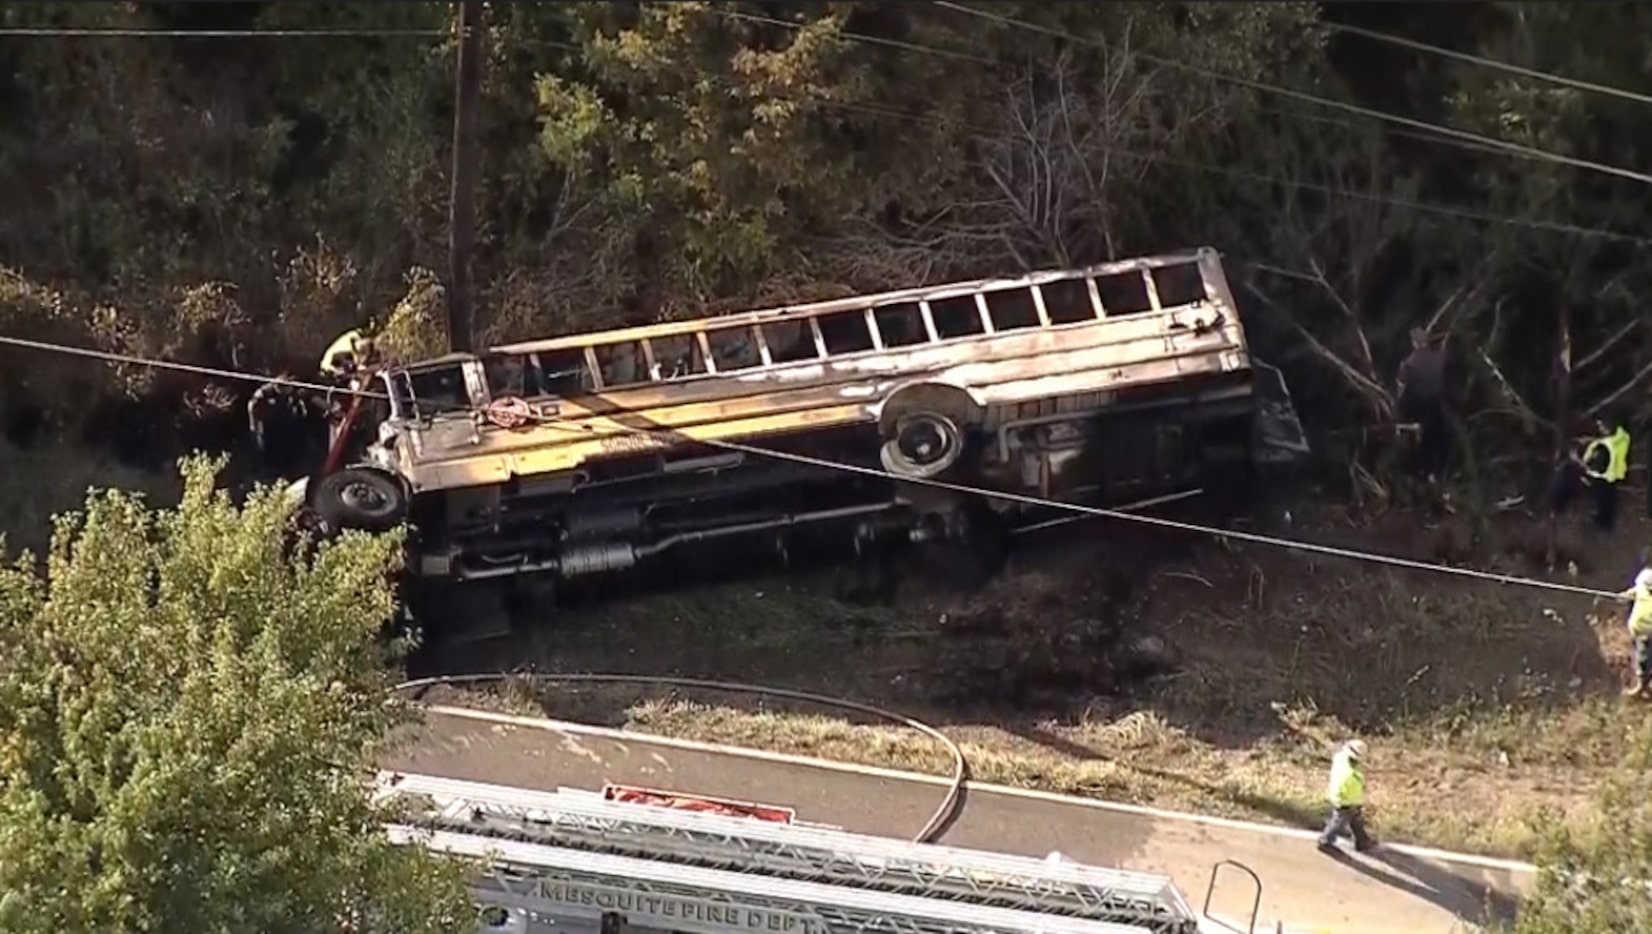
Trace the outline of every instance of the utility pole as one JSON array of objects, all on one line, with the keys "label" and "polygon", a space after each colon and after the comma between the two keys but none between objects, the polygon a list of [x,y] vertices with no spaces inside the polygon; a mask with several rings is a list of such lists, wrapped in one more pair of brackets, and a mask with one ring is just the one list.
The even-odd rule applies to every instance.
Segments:
[{"label": "utility pole", "polygon": [[473,351],[475,313],[473,271],[473,257],[475,234],[475,196],[479,167],[477,127],[482,55],[481,42],[484,12],[482,0],[458,0],[457,7],[459,40],[456,69],[456,101],[454,121],[449,228],[448,338],[451,352]]}]

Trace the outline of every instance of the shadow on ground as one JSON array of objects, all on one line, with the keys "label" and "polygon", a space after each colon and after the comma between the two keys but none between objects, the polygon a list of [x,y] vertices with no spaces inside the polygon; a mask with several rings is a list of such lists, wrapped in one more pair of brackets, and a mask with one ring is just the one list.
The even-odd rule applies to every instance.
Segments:
[{"label": "shadow on ground", "polygon": [[1357,855],[1338,849],[1326,854],[1353,871],[1435,905],[1463,920],[1480,926],[1507,925],[1515,921],[1518,906],[1515,899],[1485,882],[1472,878],[1474,871],[1459,872],[1434,861],[1380,847],[1372,853]]}]

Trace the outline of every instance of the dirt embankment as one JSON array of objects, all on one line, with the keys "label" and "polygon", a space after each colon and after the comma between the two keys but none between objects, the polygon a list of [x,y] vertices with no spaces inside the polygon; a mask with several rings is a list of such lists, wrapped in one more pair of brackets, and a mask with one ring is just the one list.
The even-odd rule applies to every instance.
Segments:
[{"label": "dirt embankment", "polygon": [[[672,674],[799,688],[883,704],[939,724],[969,746],[978,778],[1303,825],[1317,822],[1328,752],[1354,732],[1372,740],[1373,811],[1383,832],[1401,839],[1504,853],[1521,852],[1535,839],[1528,820],[1539,808],[1582,814],[1600,781],[1617,775],[1640,739],[1616,697],[1627,652],[1619,607],[1576,597],[1097,521],[1019,551],[1008,570],[975,594],[936,592],[908,579],[894,605],[849,605],[833,572],[757,580],[564,612],[513,639],[440,658],[446,670],[522,669]],[[560,715],[900,767],[945,770],[945,756],[918,737],[761,697],[628,688],[532,690],[518,683],[515,699]],[[1541,573],[1542,528],[1527,517],[1505,516],[1471,534],[1467,523],[1392,514],[1377,522],[1354,522],[1341,510],[1298,503],[1254,529],[1364,550],[1510,572]],[[1561,580],[1616,590],[1635,567],[1587,560],[1592,555],[1634,557],[1647,528],[1631,518],[1609,542],[1573,523],[1560,533]]]}]

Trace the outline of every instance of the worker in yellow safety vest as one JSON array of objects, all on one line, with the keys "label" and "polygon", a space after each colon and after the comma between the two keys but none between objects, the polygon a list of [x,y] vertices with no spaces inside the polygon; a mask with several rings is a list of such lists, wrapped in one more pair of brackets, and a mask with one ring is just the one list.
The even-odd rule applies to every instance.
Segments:
[{"label": "worker in yellow safety vest", "polygon": [[1620,599],[1633,601],[1627,619],[1627,624],[1634,652],[1635,684],[1625,692],[1631,697],[1645,699],[1652,688],[1652,567],[1643,567],[1636,575],[1633,586],[1619,595]]},{"label": "worker in yellow safety vest", "polygon": [[1595,498],[1595,519],[1598,527],[1605,531],[1615,526],[1619,489],[1628,472],[1631,436],[1619,419],[1607,418],[1596,422],[1601,435],[1590,441],[1583,452],[1582,465]]},{"label": "worker in yellow safety vest", "polygon": [[1366,852],[1376,847],[1376,842],[1367,832],[1363,816],[1365,789],[1363,762],[1367,749],[1363,740],[1354,739],[1341,746],[1334,755],[1328,790],[1328,799],[1332,810],[1317,844],[1322,851],[1334,851],[1337,839],[1345,834],[1351,833],[1357,851]]},{"label": "worker in yellow safety vest", "polygon": [[[1576,448],[1560,463],[1551,491],[1551,516],[1565,511],[1578,486],[1587,486],[1594,500],[1595,523],[1603,532],[1614,528],[1617,514],[1619,489],[1628,472],[1631,443],[1631,435],[1619,419],[1609,417],[1596,421],[1600,435],[1587,442],[1580,454]],[[1652,501],[1648,511],[1652,514]]]},{"label": "worker in yellow safety vest", "polygon": [[334,340],[323,353],[319,368],[322,375],[335,380],[348,376],[360,368],[371,363],[375,355],[374,341],[360,329],[352,329]]}]

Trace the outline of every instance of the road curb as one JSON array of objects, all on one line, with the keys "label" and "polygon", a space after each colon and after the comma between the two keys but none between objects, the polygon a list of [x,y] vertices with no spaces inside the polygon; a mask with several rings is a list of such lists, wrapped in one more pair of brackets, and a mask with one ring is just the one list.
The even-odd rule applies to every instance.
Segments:
[{"label": "road curb", "polygon": [[[630,730],[452,706],[418,704],[419,709],[432,714],[508,726],[528,728],[694,752],[938,786],[951,786],[951,779],[945,777],[778,752],[668,737]],[[1061,794],[1044,791],[971,781],[967,784],[970,794],[986,793],[1104,811],[1303,840],[1317,839],[1314,831]],[[1398,843],[1385,845],[1385,849],[1423,859],[1519,875],[1536,874],[1536,866],[1518,861]]]}]

